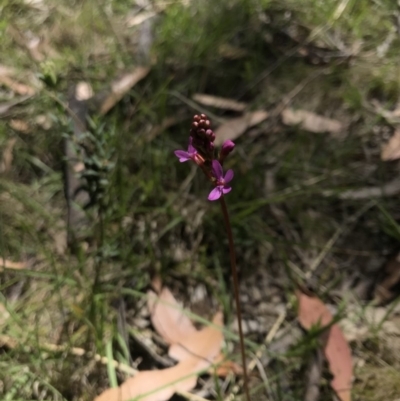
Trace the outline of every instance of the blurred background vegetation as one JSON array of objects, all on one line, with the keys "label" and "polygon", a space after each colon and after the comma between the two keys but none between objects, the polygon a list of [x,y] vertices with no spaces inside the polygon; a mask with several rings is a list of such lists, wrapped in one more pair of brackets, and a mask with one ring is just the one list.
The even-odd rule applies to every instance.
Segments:
[{"label": "blurred background vegetation", "polygon": [[[206,112],[215,127],[244,114],[196,101],[193,95],[201,93],[243,102],[246,112],[265,110],[269,117],[245,131],[235,140],[237,147],[225,165],[236,173],[228,200],[243,285],[245,315],[254,320],[264,313],[257,305],[287,305],[286,329],[297,325],[293,289],[298,281],[313,290],[323,299],[337,305],[365,304],[377,297],[374,285],[381,279],[385,259],[398,250],[400,210],[398,206],[399,162],[382,160],[382,150],[399,125],[399,92],[400,8],[395,0],[174,0],[1,0],[0,131],[0,253],[5,267],[0,271],[0,394],[2,399],[89,400],[109,385],[106,368],[92,359],[93,352],[105,355],[105,344],[114,344],[117,359],[124,356],[120,325],[135,327],[151,277],[157,273],[190,305],[195,288],[205,288],[211,303],[196,310],[202,317],[222,304],[228,320],[232,319],[227,244],[219,206],[207,201],[209,185],[193,165],[179,163],[172,151],[186,148],[192,114]],[[369,338],[352,343],[355,360],[354,400],[394,400],[400,395],[399,344],[369,326]],[[275,363],[268,366],[271,400],[303,400],[305,374],[313,339],[292,342],[290,350],[274,353]],[[282,118],[287,109],[311,112],[311,129]],[[257,331],[248,337],[261,344],[273,323],[261,320]],[[326,128],[312,132],[317,117],[327,118],[341,130]],[[89,354],[76,357],[71,347],[83,347]],[[333,399],[327,384],[320,399]],[[131,339],[125,336],[124,344],[136,355]],[[138,70],[141,77],[126,84]]]}]

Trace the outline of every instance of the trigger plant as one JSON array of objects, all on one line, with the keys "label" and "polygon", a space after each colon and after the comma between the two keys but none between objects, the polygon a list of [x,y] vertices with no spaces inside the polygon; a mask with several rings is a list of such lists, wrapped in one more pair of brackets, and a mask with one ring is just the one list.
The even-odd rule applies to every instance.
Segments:
[{"label": "trigger plant", "polygon": [[239,297],[239,285],[235,251],[231,226],[227,207],[225,197],[232,189],[230,183],[234,176],[234,172],[230,169],[224,172],[223,167],[224,160],[233,150],[235,146],[234,142],[230,140],[225,141],[218,153],[214,143],[216,137],[211,127],[211,123],[205,114],[201,114],[193,117],[187,150],[177,150],[174,152],[181,163],[191,161],[197,164],[211,183],[212,187],[207,200],[220,202],[221,207],[226,229],[229,246],[230,260],[238,325],[240,341],[240,346],[244,378],[244,388],[247,401],[250,401],[244,339],[242,327],[241,307]]}]

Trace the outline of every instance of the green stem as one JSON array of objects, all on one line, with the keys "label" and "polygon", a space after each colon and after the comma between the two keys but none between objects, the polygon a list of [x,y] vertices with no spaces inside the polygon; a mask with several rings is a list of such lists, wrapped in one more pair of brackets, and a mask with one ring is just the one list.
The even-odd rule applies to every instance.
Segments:
[{"label": "green stem", "polygon": [[103,325],[104,321],[103,316],[103,307],[99,310],[98,306],[98,302],[101,302],[97,299],[97,295],[100,293],[101,281],[101,275],[103,263],[104,239],[104,211],[102,206],[100,206],[98,215],[99,219],[99,227],[100,236],[97,241],[97,252],[95,266],[95,275],[92,286],[91,302],[90,309],[90,313],[91,321],[93,325],[96,344],[97,348],[101,349],[102,342],[103,336]]},{"label": "green stem", "polygon": [[244,338],[242,326],[242,316],[239,295],[239,286],[238,273],[236,263],[236,257],[231,226],[228,212],[227,207],[224,197],[225,196],[221,196],[220,201],[226,227],[229,245],[230,259],[231,269],[233,282],[235,303],[236,305],[236,311],[238,322],[241,355],[243,368],[244,386],[247,401],[251,401],[248,385],[248,379],[246,357],[244,342]]}]

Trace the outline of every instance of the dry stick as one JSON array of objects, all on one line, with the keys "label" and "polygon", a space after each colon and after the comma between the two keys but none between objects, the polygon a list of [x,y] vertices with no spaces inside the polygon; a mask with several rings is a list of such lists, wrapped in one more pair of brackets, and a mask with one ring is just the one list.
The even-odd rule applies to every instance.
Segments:
[{"label": "dry stick", "polygon": [[233,281],[235,304],[236,302],[236,310],[238,322],[241,355],[243,368],[244,383],[244,387],[247,401],[251,401],[248,385],[248,380],[246,358],[243,333],[242,326],[242,318],[239,295],[239,284],[234,244],[231,226],[228,212],[225,200],[223,194],[220,199],[221,206],[223,214],[228,237],[230,258],[231,268]]}]

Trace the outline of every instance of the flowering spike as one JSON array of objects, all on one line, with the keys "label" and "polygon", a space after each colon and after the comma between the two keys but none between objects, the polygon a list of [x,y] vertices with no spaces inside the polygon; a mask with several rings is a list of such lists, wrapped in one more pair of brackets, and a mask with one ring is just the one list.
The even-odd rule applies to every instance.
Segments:
[{"label": "flowering spike", "polygon": [[215,186],[209,195],[208,199],[212,201],[218,199],[225,194],[229,193],[232,188],[227,185],[233,178],[234,174],[232,170],[228,170],[224,175],[223,169],[221,164],[226,156],[234,149],[235,145],[231,140],[225,141],[220,152],[219,160],[214,159],[215,142],[215,134],[211,128],[211,122],[204,113],[193,117],[190,132],[189,143],[187,151],[181,150],[177,150],[174,152],[181,163],[192,159],[203,171],[209,179]]},{"label": "flowering spike", "polygon": [[211,124],[206,115],[202,114],[193,117],[190,133],[188,151],[178,150],[174,153],[178,157],[180,162],[184,162],[188,160],[194,160],[214,186],[207,197],[211,202],[220,199],[220,201],[227,231],[232,272],[234,285],[234,290],[239,332],[241,354],[242,360],[246,401],[250,401],[248,382],[246,358],[242,326],[241,309],[239,295],[239,288],[234,246],[231,226],[224,196],[233,189],[227,184],[234,178],[234,172],[230,169],[224,175],[223,168],[221,164],[226,156],[234,150],[235,144],[231,141],[225,141],[219,155],[219,160],[214,159],[215,135],[211,128]]}]

